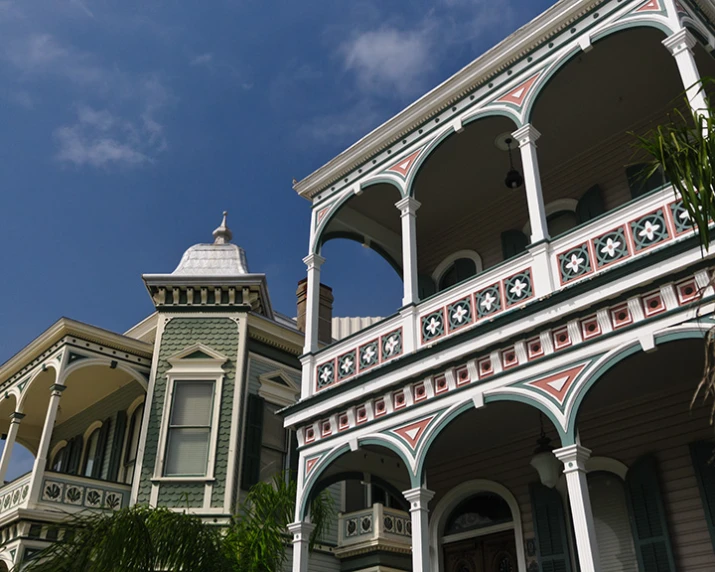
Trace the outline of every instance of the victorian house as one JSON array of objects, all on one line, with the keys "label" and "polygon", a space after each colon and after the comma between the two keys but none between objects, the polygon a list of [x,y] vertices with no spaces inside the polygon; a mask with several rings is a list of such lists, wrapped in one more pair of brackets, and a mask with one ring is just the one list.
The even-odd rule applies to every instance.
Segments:
[{"label": "victorian house", "polygon": [[[634,146],[637,136],[668,120],[673,108],[704,110],[706,96],[694,85],[701,76],[715,76],[715,5],[709,0],[562,0],[300,182],[294,189],[313,205],[307,254],[307,312],[300,401],[286,410],[286,426],[297,434],[299,493],[293,533],[293,572],[304,572],[315,560],[307,551],[310,500],[325,487],[340,485],[345,494],[335,555],[344,571],[521,572],[710,571],[715,569],[715,469],[709,461],[714,449],[707,408],[689,406],[703,369],[704,337],[714,324],[711,260],[703,254],[682,204],[660,174],[644,177],[644,157]],[[336,238],[360,241],[384,257],[402,278],[405,296],[394,314],[332,344],[319,343],[320,276],[323,244]]]}]

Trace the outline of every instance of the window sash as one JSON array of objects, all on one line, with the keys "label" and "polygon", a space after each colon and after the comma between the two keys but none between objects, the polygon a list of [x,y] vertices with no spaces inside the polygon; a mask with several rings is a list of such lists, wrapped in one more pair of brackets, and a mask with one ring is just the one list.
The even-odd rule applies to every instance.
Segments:
[{"label": "window sash", "polygon": [[179,380],[173,382],[171,404],[164,456],[164,468],[163,475],[168,477],[177,476],[206,476],[208,469],[209,454],[212,438],[212,421],[214,408],[216,380],[197,381]]},{"label": "window sash", "polygon": [[93,472],[94,464],[96,461],[97,450],[99,439],[100,429],[96,428],[91,434],[87,441],[84,462],[84,469],[81,474],[86,477],[91,477]]}]

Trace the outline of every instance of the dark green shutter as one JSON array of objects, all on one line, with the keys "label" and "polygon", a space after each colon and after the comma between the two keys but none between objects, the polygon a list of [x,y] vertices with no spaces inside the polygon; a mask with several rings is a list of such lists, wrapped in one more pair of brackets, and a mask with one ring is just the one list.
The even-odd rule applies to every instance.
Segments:
[{"label": "dark green shutter", "polygon": [[674,572],[675,568],[658,476],[657,462],[654,456],[648,455],[637,460],[629,470],[626,476],[626,485],[631,523],[640,572]]},{"label": "dark green shutter", "polygon": [[107,418],[103,423],[99,431],[97,447],[92,468],[92,472],[91,477],[97,479],[101,478],[101,475],[109,436],[109,432],[111,425],[111,418]]},{"label": "dark green shutter", "polygon": [[700,492],[704,512],[714,550],[715,548],[715,462],[713,458],[715,450],[715,445],[711,442],[699,442],[691,444],[690,448],[693,464]]},{"label": "dark green shutter", "polygon": [[67,446],[69,450],[68,455],[67,468],[65,472],[68,474],[78,474],[80,467],[83,444],[83,436],[77,436],[70,440]]},{"label": "dark green shutter", "polygon": [[530,488],[533,521],[536,537],[536,542],[540,567],[541,572],[571,572],[571,563],[567,538],[563,503],[560,495],[555,489],[549,488],[539,483],[531,483]]},{"label": "dark green shutter", "polygon": [[662,171],[660,168],[654,172],[649,176],[645,176],[652,167],[647,162],[626,167],[626,175],[631,192],[632,198],[636,198],[664,186],[667,182]]},{"label": "dark green shutter", "polygon": [[529,244],[529,240],[525,234],[518,230],[507,230],[502,233],[501,236],[503,256],[504,260],[511,258],[525,251],[528,244]]},{"label": "dark green shutter", "polygon": [[579,224],[581,224],[593,219],[601,215],[605,212],[605,207],[602,195],[602,192],[598,184],[593,186],[594,187],[589,188],[579,200],[576,209],[576,213]]},{"label": "dark green shutter", "polygon": [[242,490],[248,490],[255,484],[259,482],[263,425],[264,401],[262,398],[256,395],[249,394],[248,398],[246,416],[246,433],[244,442],[243,465],[241,484]]},{"label": "dark green shutter", "polygon": [[418,293],[420,300],[422,300],[436,293],[436,288],[434,282],[430,276],[422,275],[418,275]]},{"label": "dark green shutter", "polygon": [[121,457],[127,420],[127,416],[125,411],[118,411],[115,423],[115,428],[111,445],[109,462],[107,476],[107,480],[112,481],[118,481],[121,462]]},{"label": "dark green shutter", "polygon": [[293,429],[290,432],[290,467],[289,465],[290,475],[291,479],[297,479],[299,463],[298,464],[299,459],[298,444],[296,433]]}]

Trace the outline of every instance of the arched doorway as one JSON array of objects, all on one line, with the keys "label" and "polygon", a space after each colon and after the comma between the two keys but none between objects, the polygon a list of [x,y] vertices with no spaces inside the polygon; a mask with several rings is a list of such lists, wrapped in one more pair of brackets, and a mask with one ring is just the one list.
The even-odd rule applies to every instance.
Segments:
[{"label": "arched doorway", "polygon": [[493,492],[484,491],[473,494],[461,502],[447,517],[442,542],[444,568],[445,572],[515,572],[517,568],[516,544],[514,519],[511,509],[505,499]]}]

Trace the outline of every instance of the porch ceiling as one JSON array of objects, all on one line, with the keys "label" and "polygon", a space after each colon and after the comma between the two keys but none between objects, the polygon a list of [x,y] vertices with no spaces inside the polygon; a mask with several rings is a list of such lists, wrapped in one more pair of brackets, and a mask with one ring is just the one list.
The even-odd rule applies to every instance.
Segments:
[{"label": "porch ceiling", "polygon": [[[562,68],[546,86],[533,111],[532,123],[542,134],[538,144],[545,203],[564,197],[578,198],[593,184],[608,185],[607,178],[617,170],[625,185],[625,165],[636,161],[626,133],[631,130],[642,132],[666,118],[667,114],[678,102],[683,89],[674,59],[661,44],[663,33],[655,29],[639,28],[612,35],[596,43],[590,51],[579,53]],[[504,178],[509,167],[508,155],[493,144],[500,134],[512,132],[517,128],[511,120],[503,117],[489,117],[467,125],[461,133],[451,135],[434,150],[421,167],[414,181],[415,196],[422,204],[417,214],[418,260],[421,273],[428,274],[449,254],[462,249],[475,250],[481,254],[487,268],[501,260],[500,233],[509,229],[522,229],[528,219],[524,189],[510,190],[505,187]],[[400,219],[394,204],[398,197],[393,188],[385,183],[368,188],[345,205],[399,237]],[[603,143],[612,140],[624,150],[610,163],[602,162],[593,155],[608,152]],[[715,61],[699,46],[696,53],[703,75],[715,74]],[[519,150],[513,152],[515,166],[521,170]],[[567,163],[575,174],[561,175]]]}]

